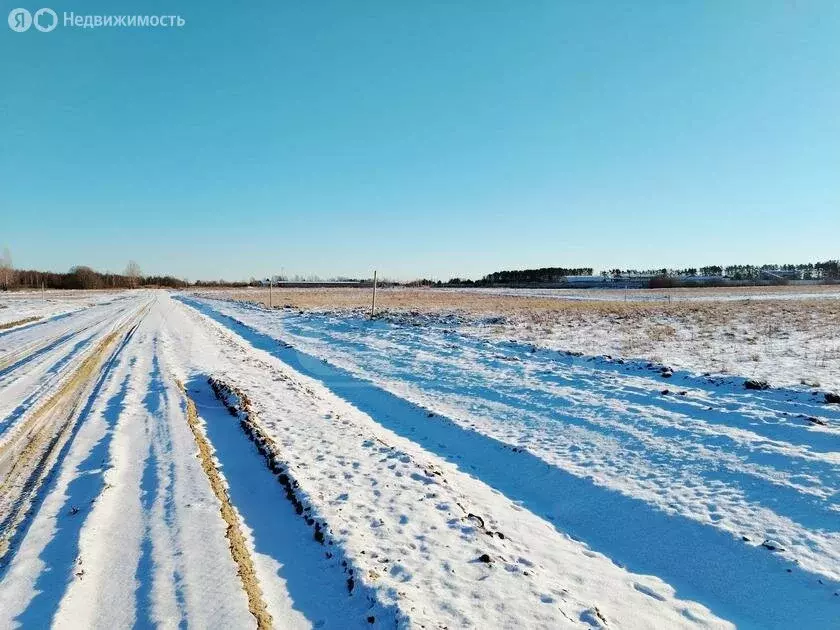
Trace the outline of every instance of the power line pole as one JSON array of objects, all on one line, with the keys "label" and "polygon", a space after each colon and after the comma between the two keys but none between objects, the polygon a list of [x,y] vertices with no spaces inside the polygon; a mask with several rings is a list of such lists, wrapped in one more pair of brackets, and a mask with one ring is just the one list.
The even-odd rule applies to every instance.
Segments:
[{"label": "power line pole", "polygon": [[269,308],[273,310],[273,297],[272,292],[273,278],[271,275],[269,278]]},{"label": "power line pole", "polygon": [[373,279],[373,284],[372,301],[370,318],[373,319],[375,314],[376,302],[376,293],[377,277],[377,273],[375,269]]}]

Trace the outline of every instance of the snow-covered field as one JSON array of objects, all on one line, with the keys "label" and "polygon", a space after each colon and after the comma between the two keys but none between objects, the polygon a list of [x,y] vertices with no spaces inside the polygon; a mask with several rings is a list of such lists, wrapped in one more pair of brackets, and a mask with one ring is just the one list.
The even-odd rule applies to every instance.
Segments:
[{"label": "snow-covered field", "polygon": [[59,316],[88,307],[96,303],[113,299],[116,293],[104,291],[57,291],[52,290],[43,292],[0,292],[0,330],[8,330],[12,328],[28,324],[41,319]]},{"label": "snow-covered field", "polygon": [[[420,289],[390,288],[377,292],[378,317],[396,322],[424,326],[448,326],[488,340],[511,340],[545,349],[654,361],[697,374],[732,375],[767,380],[771,385],[783,387],[808,387],[820,391],[840,390],[840,289],[835,285],[813,286],[675,289],[665,293],[648,290],[629,290],[627,302],[622,299],[623,291],[608,290],[496,289]],[[273,291],[273,305],[344,317],[369,314],[371,295],[368,289],[283,289]],[[256,288],[243,290],[214,290],[200,292],[203,296],[269,304],[269,290]]]},{"label": "snow-covered field", "polygon": [[585,309],[547,313],[509,313],[502,317],[469,317],[460,326],[461,330],[492,340],[509,339],[547,349],[654,361],[696,374],[729,375],[766,380],[773,386],[829,391],[840,389],[840,299],[825,297],[821,299],[698,302],[650,309]]},{"label": "snow-covered field", "polygon": [[[626,352],[604,359],[595,336],[576,335],[585,357],[549,348],[566,340],[545,338],[537,347],[514,322],[427,315],[367,320],[351,311],[338,314],[281,310],[161,291],[111,293],[61,317],[44,310],[41,320],[0,332],[0,627],[304,627],[750,628],[840,628],[840,408],[805,386],[747,391],[742,376],[699,376],[699,366],[669,371]],[[18,319],[28,301],[1,310]]]},{"label": "snow-covered field", "polygon": [[793,285],[789,286],[721,287],[708,287],[661,289],[650,290],[646,289],[538,289],[516,288],[476,288],[432,289],[436,291],[455,293],[472,293],[476,295],[545,298],[574,301],[628,301],[649,302],[653,301],[674,302],[706,302],[755,300],[753,301],[782,300],[840,299],[840,285]]}]

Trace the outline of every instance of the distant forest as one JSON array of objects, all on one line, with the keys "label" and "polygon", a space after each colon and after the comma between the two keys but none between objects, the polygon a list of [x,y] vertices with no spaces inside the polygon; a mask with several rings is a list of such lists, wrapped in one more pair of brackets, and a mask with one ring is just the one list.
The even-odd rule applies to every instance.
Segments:
[{"label": "distant forest", "polygon": [[151,276],[102,273],[85,266],[75,266],[66,273],[48,272],[33,270],[3,270],[0,274],[0,284],[7,289],[23,288],[68,289],[95,289],[134,288],[142,286],[153,286],[179,288],[189,286],[185,281],[171,276]]},{"label": "distant forest", "polygon": [[[840,260],[830,260],[825,262],[796,264],[783,264],[707,266],[697,268],[671,269],[664,268],[640,270],[634,269],[612,269],[599,272],[603,280],[638,277],[651,277],[651,286],[675,286],[705,283],[768,283],[768,273],[779,272],[778,282],[793,280],[809,280],[831,282],[840,281]],[[423,279],[409,284],[420,286],[494,286],[563,284],[566,276],[593,276],[593,267],[575,268],[548,267],[544,268],[502,271],[491,273],[476,281],[455,277],[445,282],[437,280]]]},{"label": "distant forest", "polygon": [[[606,281],[637,277],[650,277],[650,287],[687,286],[702,284],[716,284],[785,283],[792,280],[809,280],[829,283],[840,282],[840,260],[804,264],[707,266],[698,268],[637,270],[633,269],[613,269],[603,271],[591,280],[598,282],[599,277]],[[131,260],[123,273],[103,273],[86,266],[75,266],[65,273],[14,269],[9,252],[5,250],[0,258],[0,289],[119,289],[143,287],[166,287],[170,288],[228,286],[256,286],[264,283],[255,280],[236,282],[229,282],[223,279],[191,282],[172,276],[143,275],[138,264]],[[563,285],[567,276],[593,276],[593,267],[566,268],[562,267],[546,267],[534,269],[508,270],[491,273],[476,281],[456,277],[446,281],[424,279],[403,283],[409,286],[515,286]],[[385,280],[383,284],[401,284]]]},{"label": "distant forest", "polygon": [[562,282],[565,276],[591,276],[593,273],[593,268],[575,268],[547,267],[545,268],[505,271],[501,271],[489,274],[483,277],[480,282],[484,284],[518,284],[545,283]]},{"label": "distant forest", "polygon": [[840,278],[840,260],[830,260],[825,262],[798,264],[780,264],[711,266],[706,266],[698,268],[642,270],[644,271],[614,269],[607,272],[602,272],[602,275],[617,277],[637,275],[652,275],[671,276],[685,278],[700,276],[711,277],[719,276],[735,280],[751,280],[760,278],[763,272],[784,272],[803,280],[836,279]]}]

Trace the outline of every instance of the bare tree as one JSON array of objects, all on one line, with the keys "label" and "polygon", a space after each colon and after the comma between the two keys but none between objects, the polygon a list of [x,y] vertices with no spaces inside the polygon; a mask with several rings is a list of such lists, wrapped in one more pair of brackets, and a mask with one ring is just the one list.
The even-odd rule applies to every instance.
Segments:
[{"label": "bare tree", "polygon": [[3,286],[5,290],[8,290],[10,284],[13,268],[13,264],[11,254],[7,246],[3,251],[2,257],[0,257],[0,272],[2,272]]},{"label": "bare tree", "polygon": [[134,260],[130,260],[127,265],[124,274],[130,279],[132,288],[136,288],[139,279],[142,275],[141,269],[138,263]]}]

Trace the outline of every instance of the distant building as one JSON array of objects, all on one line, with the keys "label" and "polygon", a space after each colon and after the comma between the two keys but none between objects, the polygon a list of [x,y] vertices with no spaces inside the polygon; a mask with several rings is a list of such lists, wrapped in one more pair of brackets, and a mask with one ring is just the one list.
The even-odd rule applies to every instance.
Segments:
[{"label": "distant building", "polygon": [[579,276],[563,276],[561,280],[570,285],[577,286],[583,286],[600,285],[609,281],[609,278],[601,276],[589,275],[583,275]]},{"label": "distant building", "polygon": [[633,274],[631,275],[609,276],[595,275],[565,276],[563,279],[566,285],[578,288],[625,288],[623,287],[643,288],[649,286],[651,280],[656,276],[652,274]]},{"label": "distant building", "polygon": [[724,282],[728,279],[722,275],[687,275],[685,276],[679,276],[679,280],[687,282],[706,283],[719,283]]},{"label": "distant building", "polygon": [[802,274],[800,270],[765,269],[762,269],[760,273],[762,279],[772,281],[787,280],[785,281],[798,280],[802,279]]},{"label": "distant building", "polygon": [[651,281],[655,278],[660,277],[656,274],[623,274],[618,276],[612,276],[611,280],[614,286],[632,288],[646,288],[650,286]]}]

